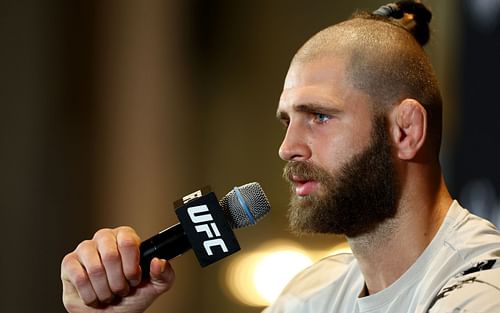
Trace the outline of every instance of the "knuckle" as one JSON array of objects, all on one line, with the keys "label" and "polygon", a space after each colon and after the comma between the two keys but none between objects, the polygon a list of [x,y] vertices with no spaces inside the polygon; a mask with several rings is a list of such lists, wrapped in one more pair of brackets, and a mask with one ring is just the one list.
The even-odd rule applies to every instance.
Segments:
[{"label": "knuckle", "polygon": [[75,265],[76,262],[78,262],[76,257],[73,252],[65,256],[61,262],[61,280],[70,279],[77,272]]},{"label": "knuckle", "polygon": [[135,230],[131,227],[126,225],[124,226],[120,226],[115,229],[119,232],[126,232],[135,233]]},{"label": "knuckle", "polygon": [[111,264],[120,262],[121,258],[121,257],[118,251],[116,250],[106,250],[108,251],[103,251],[100,253],[102,262],[107,263],[111,263]]},{"label": "knuckle", "polygon": [[80,290],[88,285],[90,282],[87,275],[83,272],[78,272],[80,273],[74,273],[71,280],[74,286],[79,290]]},{"label": "knuckle", "polygon": [[62,270],[66,270],[72,262],[73,263],[76,259],[76,257],[74,252],[73,252],[66,254],[63,258],[61,262],[61,268]]},{"label": "knuckle", "polygon": [[76,253],[79,254],[86,253],[90,250],[95,250],[95,242],[92,240],[85,240],[80,243],[75,250]]},{"label": "knuckle", "polygon": [[108,237],[113,235],[112,230],[108,228],[104,228],[97,231],[96,232],[93,237],[93,239],[98,240]]},{"label": "knuckle", "polygon": [[121,236],[118,242],[118,245],[119,249],[135,249],[139,247],[139,243],[137,239],[133,237],[129,236]]},{"label": "knuckle", "polygon": [[129,285],[122,281],[121,282],[113,284],[114,285],[110,286],[112,292],[115,294],[123,296],[127,295],[129,291]]},{"label": "knuckle", "polygon": [[92,277],[99,278],[106,276],[106,273],[104,267],[100,264],[96,264],[88,267],[87,270],[88,275]]},{"label": "knuckle", "polygon": [[134,241],[135,244],[138,244],[140,241],[140,239],[135,230],[129,226],[120,226],[122,227],[118,227],[116,230],[117,233],[119,238],[124,238],[128,240]]}]

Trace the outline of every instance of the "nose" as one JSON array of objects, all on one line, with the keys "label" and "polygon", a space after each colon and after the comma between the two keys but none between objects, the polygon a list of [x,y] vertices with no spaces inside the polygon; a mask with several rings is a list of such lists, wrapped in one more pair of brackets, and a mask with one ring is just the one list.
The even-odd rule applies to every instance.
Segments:
[{"label": "nose", "polygon": [[290,123],[287,129],[285,136],[279,149],[279,154],[280,158],[286,161],[303,161],[308,160],[311,156],[311,150],[307,142],[305,134],[300,128]]}]

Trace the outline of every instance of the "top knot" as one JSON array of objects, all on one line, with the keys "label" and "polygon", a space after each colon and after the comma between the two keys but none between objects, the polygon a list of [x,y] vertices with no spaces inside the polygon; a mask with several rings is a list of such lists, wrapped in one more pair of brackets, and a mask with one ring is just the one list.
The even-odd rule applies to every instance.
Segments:
[{"label": "top knot", "polygon": [[413,1],[400,1],[398,2],[384,5],[372,13],[372,15],[376,16],[396,19],[399,23],[411,33],[421,46],[423,46],[429,41],[430,35],[429,24],[433,15],[422,3]]}]

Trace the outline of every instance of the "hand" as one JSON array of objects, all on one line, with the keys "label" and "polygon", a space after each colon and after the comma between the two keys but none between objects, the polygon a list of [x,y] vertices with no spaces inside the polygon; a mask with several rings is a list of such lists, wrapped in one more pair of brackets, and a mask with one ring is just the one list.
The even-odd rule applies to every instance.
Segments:
[{"label": "hand", "polygon": [[170,289],[174,281],[175,275],[169,263],[165,260],[154,258],[151,262],[149,270],[151,279],[141,283],[141,269],[139,265],[140,255],[139,249],[140,239],[134,230],[129,227],[119,227],[114,229],[102,229],[96,232],[92,240],[82,241],[75,250],[64,257],[61,266],[61,276],[63,287],[63,302],[67,311],[71,313],[142,313],[149,307],[158,296]]}]

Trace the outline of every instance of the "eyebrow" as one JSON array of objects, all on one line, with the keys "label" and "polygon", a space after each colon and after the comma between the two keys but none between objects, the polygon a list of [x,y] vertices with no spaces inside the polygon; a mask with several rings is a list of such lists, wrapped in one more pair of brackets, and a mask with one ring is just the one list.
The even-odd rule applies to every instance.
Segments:
[{"label": "eyebrow", "polygon": [[[319,103],[305,103],[301,104],[293,105],[293,109],[294,111],[310,113],[316,113],[320,112],[326,114],[333,115],[338,114],[342,111],[340,109],[331,107],[331,105],[327,105]],[[289,118],[289,114],[284,111],[282,111],[278,110],[276,116],[278,120],[285,120]]]}]

